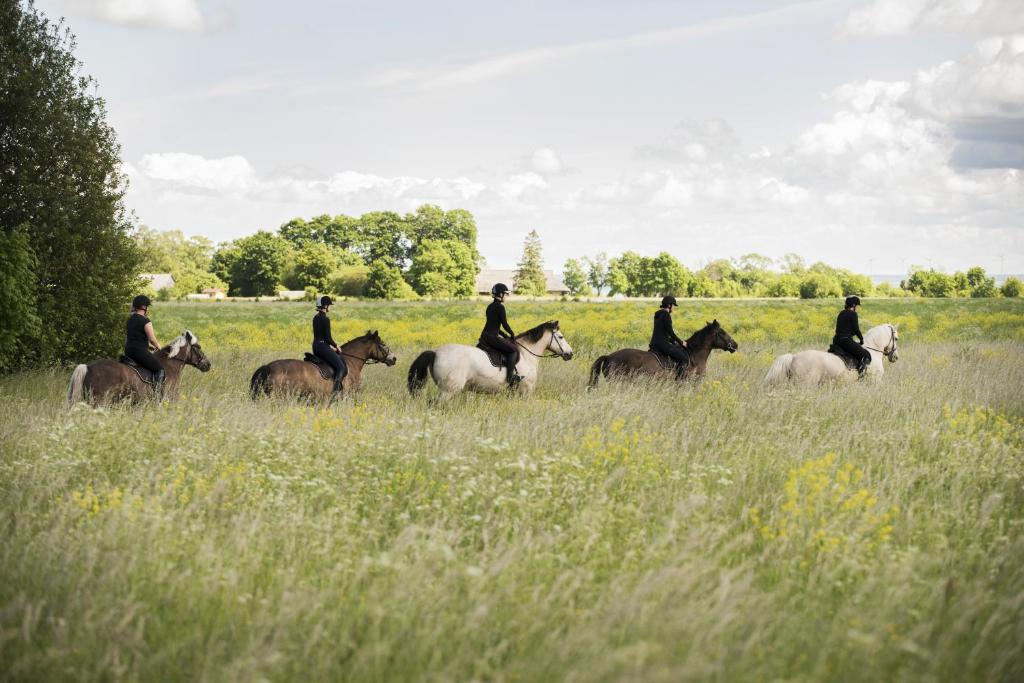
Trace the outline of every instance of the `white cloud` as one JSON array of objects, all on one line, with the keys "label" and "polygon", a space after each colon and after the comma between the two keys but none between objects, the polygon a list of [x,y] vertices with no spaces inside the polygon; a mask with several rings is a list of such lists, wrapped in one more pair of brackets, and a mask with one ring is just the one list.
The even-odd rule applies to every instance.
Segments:
[{"label": "white cloud", "polygon": [[529,172],[512,175],[500,186],[500,195],[507,200],[512,201],[520,200],[529,190],[542,190],[548,187],[547,181],[541,176],[535,173]]},{"label": "white cloud", "polygon": [[868,5],[852,10],[845,20],[843,28],[850,35],[884,36],[902,35],[917,31],[935,31],[984,35],[1004,34],[1024,31],[1024,10],[1018,0],[876,0]]},{"label": "white cloud", "polygon": [[446,69],[393,69],[370,79],[369,83],[384,86],[407,84],[426,89],[441,88],[470,85],[541,67],[545,65],[571,59],[643,49],[704,38],[759,29],[792,21],[829,5],[831,0],[811,0],[757,13],[722,17],[682,26],[607,39],[538,47],[480,59],[474,62]]},{"label": "white cloud", "polygon": [[146,155],[140,160],[139,169],[148,179],[167,182],[177,187],[218,192],[237,192],[251,189],[256,183],[255,173],[246,159],[240,156],[233,156],[217,159],[207,159],[198,155],[183,153],[159,153]]},{"label": "white cloud", "polygon": [[563,169],[563,164],[558,154],[552,148],[544,147],[534,151],[531,158],[531,166],[538,173],[551,175],[560,173]]},{"label": "white cloud", "polygon": [[139,27],[168,29],[195,32],[201,32],[215,28],[223,23],[224,17],[203,12],[195,0],[63,0],[63,4],[69,11],[113,24]]}]

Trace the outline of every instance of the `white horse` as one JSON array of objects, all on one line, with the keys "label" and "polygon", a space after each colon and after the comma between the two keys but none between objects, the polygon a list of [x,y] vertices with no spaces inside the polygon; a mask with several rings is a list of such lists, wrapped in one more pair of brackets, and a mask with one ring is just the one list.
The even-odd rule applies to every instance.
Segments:
[{"label": "white horse", "polygon": [[[501,392],[507,387],[506,369],[494,367],[486,353],[477,347],[459,344],[446,344],[434,351],[430,350],[422,352],[413,363],[408,374],[408,388],[411,395],[416,396],[426,383],[426,376],[429,371],[440,391],[439,400],[446,401],[456,394],[467,389],[482,392]],[[521,350],[516,369],[522,378],[517,391],[522,396],[530,395],[537,383],[540,357],[560,357],[567,361],[573,357],[573,351],[559,329],[559,321],[548,321],[518,336],[514,340]]]},{"label": "white horse", "polygon": [[[807,350],[794,354],[785,354],[777,357],[771,366],[764,380],[765,385],[776,385],[790,381],[800,384],[811,385],[842,378],[856,377],[856,370],[848,369],[843,360],[835,354],[817,350]],[[871,328],[864,336],[864,348],[868,350],[871,356],[871,362],[866,372],[877,379],[885,373],[881,357],[886,356],[891,363],[898,359],[897,345],[898,339],[897,327],[889,322]]]}]

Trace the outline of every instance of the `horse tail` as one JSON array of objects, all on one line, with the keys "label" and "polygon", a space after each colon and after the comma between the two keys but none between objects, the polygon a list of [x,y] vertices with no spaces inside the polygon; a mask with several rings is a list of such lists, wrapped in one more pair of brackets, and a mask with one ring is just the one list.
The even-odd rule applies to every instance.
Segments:
[{"label": "horse tail", "polygon": [[262,392],[269,394],[269,388],[268,381],[270,372],[269,365],[263,365],[256,370],[253,375],[250,382],[250,396],[253,401],[257,400]]},{"label": "horse tail", "polygon": [[774,385],[791,378],[791,366],[795,355],[787,353],[780,356],[775,360],[769,369],[764,379],[765,385]]},{"label": "horse tail", "polygon": [[588,388],[594,388],[597,386],[600,375],[606,369],[609,356],[605,355],[597,358],[591,367],[589,385],[588,383]]},{"label": "horse tail", "polygon": [[78,364],[75,368],[70,379],[67,394],[67,404],[69,408],[78,402],[83,400],[85,391],[84,387],[84,383],[88,370],[87,364]]},{"label": "horse tail", "polygon": [[436,351],[428,350],[421,353],[413,362],[408,372],[407,385],[410,395],[415,396],[418,394],[425,384],[428,371],[432,371],[433,364],[436,358]]}]

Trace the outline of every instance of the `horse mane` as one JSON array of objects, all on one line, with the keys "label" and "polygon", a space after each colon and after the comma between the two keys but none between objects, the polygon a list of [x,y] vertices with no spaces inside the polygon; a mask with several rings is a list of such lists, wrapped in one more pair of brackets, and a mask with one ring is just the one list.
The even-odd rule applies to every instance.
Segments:
[{"label": "horse mane", "polygon": [[719,327],[717,320],[706,324],[705,326],[691,335],[686,341],[689,348],[699,348],[706,340],[709,336],[715,332]]},{"label": "horse mane", "polygon": [[195,334],[186,329],[167,345],[155,352],[155,355],[162,354],[169,358],[176,356],[182,347],[188,343],[187,338],[191,337],[191,344],[198,344],[198,340]]},{"label": "horse mane", "polygon": [[517,336],[515,339],[526,338],[531,342],[538,342],[546,331],[557,329],[558,321],[547,321],[536,326]]}]

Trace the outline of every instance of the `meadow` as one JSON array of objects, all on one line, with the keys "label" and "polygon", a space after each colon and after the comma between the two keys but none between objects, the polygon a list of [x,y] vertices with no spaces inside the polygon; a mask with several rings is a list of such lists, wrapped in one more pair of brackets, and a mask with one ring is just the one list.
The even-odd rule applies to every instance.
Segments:
[{"label": "meadow", "polygon": [[441,407],[405,394],[405,372],[418,351],[449,341],[475,342],[482,320],[482,302],[342,303],[331,313],[339,342],[375,328],[399,356],[397,367],[369,366],[358,398],[328,406],[247,399],[248,377],[261,362],[307,351],[312,305],[292,303],[157,303],[151,313],[162,342],[186,327],[195,332],[215,367],[206,375],[186,368],[178,402],[97,410],[63,405],[67,368],[0,377],[0,680],[347,681],[1024,680],[1024,303],[1020,300],[899,300],[866,300],[861,327],[890,321],[900,325],[900,358],[880,381],[765,393],[759,383],[775,354],[828,345],[838,301],[683,301],[675,327],[686,334],[716,317],[739,344],[738,354],[714,353],[700,387],[651,383],[583,390],[592,358],[622,346],[646,347],[653,302],[514,302],[508,309],[516,331],[556,318],[578,357],[542,362],[538,391],[528,400],[466,394]]}]

